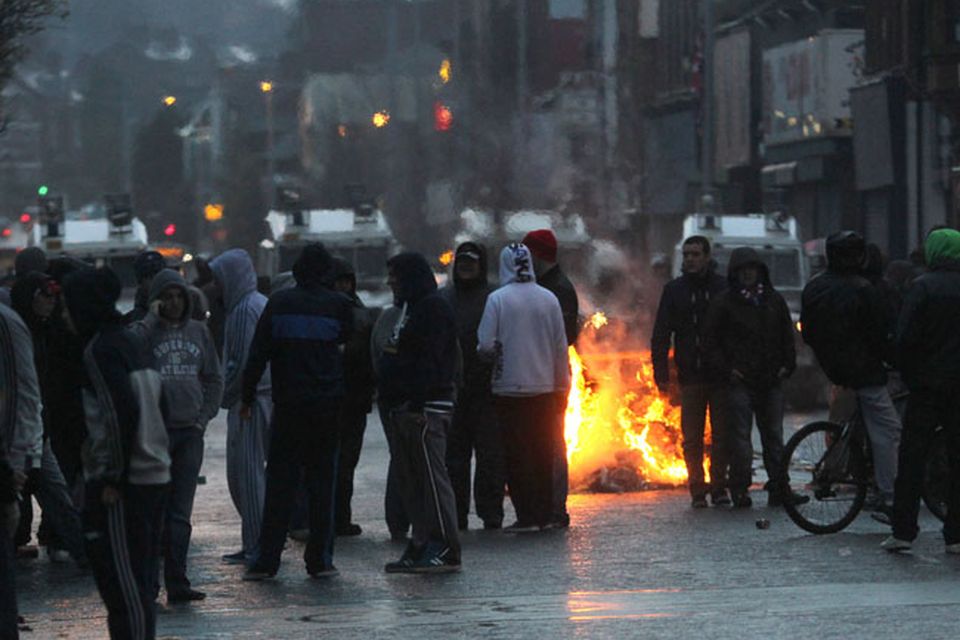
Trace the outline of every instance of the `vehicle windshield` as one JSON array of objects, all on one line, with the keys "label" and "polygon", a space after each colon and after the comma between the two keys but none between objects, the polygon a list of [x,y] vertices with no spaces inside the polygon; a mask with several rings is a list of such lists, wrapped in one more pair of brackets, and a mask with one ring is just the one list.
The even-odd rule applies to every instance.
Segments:
[{"label": "vehicle windshield", "polygon": [[[764,247],[753,247],[768,268],[773,286],[779,289],[798,289],[803,288],[801,262],[804,258],[800,249],[779,249]],[[726,275],[731,253],[735,247],[715,247],[712,254],[718,265],[717,274]]]}]

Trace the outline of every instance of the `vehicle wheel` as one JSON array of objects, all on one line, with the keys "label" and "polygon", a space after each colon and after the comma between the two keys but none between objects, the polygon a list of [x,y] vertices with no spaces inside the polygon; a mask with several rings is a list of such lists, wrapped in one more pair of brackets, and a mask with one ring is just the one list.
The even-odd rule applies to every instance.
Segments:
[{"label": "vehicle wheel", "polygon": [[785,481],[794,491],[808,499],[798,504],[785,502],[784,507],[789,517],[801,528],[815,534],[838,533],[852,522],[863,507],[868,487],[867,465],[861,447],[855,443],[839,441],[845,427],[839,424],[823,421],[804,426],[786,443],[784,457]]},{"label": "vehicle wheel", "polygon": [[930,444],[927,454],[924,472],[924,480],[922,497],[924,502],[930,511],[941,521],[945,520],[947,508],[947,498],[949,487],[949,467],[946,441],[944,432],[941,428],[935,434]]}]

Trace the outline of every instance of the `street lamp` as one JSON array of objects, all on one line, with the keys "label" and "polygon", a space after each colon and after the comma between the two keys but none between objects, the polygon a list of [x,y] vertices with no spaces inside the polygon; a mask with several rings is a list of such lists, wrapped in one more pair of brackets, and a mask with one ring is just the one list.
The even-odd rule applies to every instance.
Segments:
[{"label": "street lamp", "polygon": [[260,89],[264,96],[265,102],[267,126],[267,169],[270,187],[273,188],[275,172],[274,147],[274,124],[272,99],[274,88],[273,82],[269,80],[262,80],[259,85]]},{"label": "street lamp", "polygon": [[273,85],[272,81],[266,80],[260,81],[260,89],[262,93],[267,94],[272,93],[273,89]]},{"label": "street lamp", "polygon": [[177,100],[176,96],[171,95],[167,95],[163,97],[162,101],[165,106],[170,107],[176,104]]}]

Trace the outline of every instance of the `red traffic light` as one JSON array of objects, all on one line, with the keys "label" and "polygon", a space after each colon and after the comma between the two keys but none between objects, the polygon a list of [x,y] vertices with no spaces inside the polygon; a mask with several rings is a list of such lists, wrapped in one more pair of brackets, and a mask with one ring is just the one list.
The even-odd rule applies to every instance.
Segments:
[{"label": "red traffic light", "polygon": [[8,228],[3,228],[0,232],[0,236],[4,237],[2,238],[7,238],[11,237],[12,233],[12,229]]},{"label": "red traffic light", "polygon": [[24,212],[20,217],[19,219],[21,224],[28,224],[32,221],[32,217],[30,213],[26,212]]},{"label": "red traffic light", "polygon": [[175,224],[168,224],[163,231],[164,235],[169,237],[175,235],[177,229]]},{"label": "red traffic light", "polygon": [[453,125],[453,114],[451,109],[446,105],[439,101],[434,103],[434,122],[435,130],[439,132],[445,132],[450,131]]}]

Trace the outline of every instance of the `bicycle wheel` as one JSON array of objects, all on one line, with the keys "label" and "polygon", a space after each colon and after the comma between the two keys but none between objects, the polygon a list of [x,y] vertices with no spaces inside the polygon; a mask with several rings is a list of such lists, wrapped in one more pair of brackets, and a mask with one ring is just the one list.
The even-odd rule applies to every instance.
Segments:
[{"label": "bicycle wheel", "polygon": [[923,491],[922,496],[924,502],[930,511],[941,521],[945,520],[947,508],[946,502],[949,484],[949,467],[945,435],[942,429],[936,432],[930,443],[925,463]]},{"label": "bicycle wheel", "polygon": [[848,437],[841,439],[845,428],[841,425],[829,422],[816,422],[803,427],[785,444],[784,469],[786,483],[797,493],[809,498],[801,504],[784,503],[784,507],[789,517],[801,528],[815,534],[837,533],[851,523],[862,509],[867,493],[867,466],[861,447]]}]

